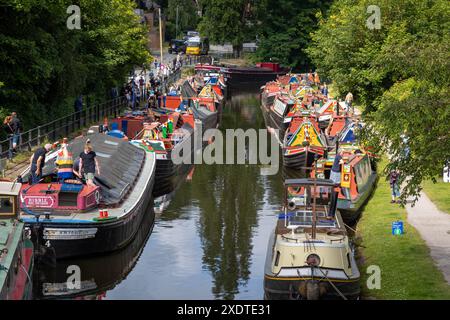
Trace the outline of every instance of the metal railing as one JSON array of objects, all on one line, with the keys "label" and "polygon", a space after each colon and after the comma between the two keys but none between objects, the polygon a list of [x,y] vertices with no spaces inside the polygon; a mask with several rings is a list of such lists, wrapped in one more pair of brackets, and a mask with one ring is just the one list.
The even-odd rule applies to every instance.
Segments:
[{"label": "metal railing", "polygon": [[[21,151],[26,150],[31,151],[33,147],[40,145],[43,141],[48,140],[53,142],[60,138],[65,137],[83,128],[100,121],[105,117],[117,117],[122,110],[127,106],[127,101],[125,97],[117,97],[117,98],[89,107],[85,109],[57,119],[42,125],[38,126],[20,134],[19,143],[17,146],[17,151]],[[11,159],[13,157],[12,148],[12,143],[13,137],[11,136],[0,142],[0,159],[7,158]]]},{"label": "metal railing", "polygon": [[[117,117],[129,105],[126,97],[122,96],[87,108],[78,112],[59,118],[45,124],[38,126],[20,134],[19,143],[16,148],[17,152],[25,150],[31,151],[34,146],[35,147],[47,140],[52,142],[69,135],[81,129],[98,122],[107,117]],[[8,138],[0,142],[0,159],[12,159],[13,155],[12,149],[13,145],[13,137],[9,136]],[[177,81],[181,78],[181,70],[180,68],[163,79],[163,84],[166,91],[171,84]],[[0,162],[0,170],[2,166]]]},{"label": "metal railing", "polygon": [[183,66],[194,66],[198,63],[207,64],[212,64],[212,57],[208,55],[206,56],[197,56],[185,55],[187,56],[183,56]]}]

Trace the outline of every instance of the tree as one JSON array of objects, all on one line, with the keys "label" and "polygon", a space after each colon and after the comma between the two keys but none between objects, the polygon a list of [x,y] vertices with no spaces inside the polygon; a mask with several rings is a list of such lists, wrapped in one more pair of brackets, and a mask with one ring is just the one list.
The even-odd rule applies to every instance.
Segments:
[{"label": "tree", "polygon": [[[195,30],[197,26],[198,22],[197,6],[194,0],[169,0],[168,4],[167,15],[168,20],[167,23],[167,33],[170,38],[177,38],[182,31],[191,30],[189,29]],[[177,6],[178,8],[178,34],[176,34]]]},{"label": "tree", "polygon": [[212,42],[220,44],[231,42],[235,56],[239,56],[242,50],[242,46],[245,40],[251,39],[254,35],[255,25],[255,17],[254,13],[257,6],[257,1],[251,0],[209,0],[207,1],[202,1],[203,16],[199,24],[199,28],[201,32],[209,37]]},{"label": "tree", "polygon": [[270,60],[279,62],[284,65],[309,71],[310,59],[305,51],[311,40],[311,33],[317,28],[318,22],[317,14],[326,11],[331,3],[331,0],[317,0],[295,1],[289,0],[263,0],[260,5],[264,8],[259,16],[260,22],[258,32],[259,45],[256,54],[256,58],[260,60]]},{"label": "tree", "polygon": [[340,96],[350,90],[364,107],[364,116],[370,130],[365,133],[366,143],[379,146],[392,158],[387,170],[399,168],[405,187],[402,194],[403,201],[409,196],[417,196],[423,179],[433,178],[442,171],[445,160],[450,159],[450,110],[449,105],[450,35],[450,7],[445,0],[422,1],[418,0],[407,0],[403,1],[387,0],[377,1],[381,14],[381,29],[370,29],[365,24],[370,14],[365,13],[367,8],[374,1],[358,0],[359,1],[341,0],[335,2],[326,18],[321,18],[320,27],[313,35],[313,43],[307,51],[320,69],[333,80]]},{"label": "tree", "polygon": [[76,1],[81,11],[81,30],[71,30],[66,27],[66,22],[70,15],[65,11],[74,1],[64,0],[57,1],[45,0],[5,0],[5,5],[0,7],[0,80],[4,85],[0,91],[0,105],[10,111],[17,111],[27,127],[34,126],[48,120],[73,112],[73,103],[76,96],[82,94],[103,100],[107,97],[110,88],[122,83],[133,66],[150,62],[151,57],[148,51],[145,31],[133,11],[133,3],[127,0],[100,0],[96,1],[84,0]]}]

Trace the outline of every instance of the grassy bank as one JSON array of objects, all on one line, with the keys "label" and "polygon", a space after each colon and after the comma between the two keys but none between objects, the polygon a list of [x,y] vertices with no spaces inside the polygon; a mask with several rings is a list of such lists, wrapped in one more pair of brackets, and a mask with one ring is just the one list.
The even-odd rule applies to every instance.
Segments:
[{"label": "grassy bank", "polygon": [[[406,210],[398,206],[390,203],[390,191],[389,184],[382,174],[372,198],[365,208],[357,228],[357,235],[362,238],[359,254],[361,262],[360,268],[362,279],[362,288],[363,296],[367,298],[386,299],[450,299],[450,288],[445,281],[443,275],[434,264],[430,256],[428,247],[415,229],[406,222]],[[369,265],[378,265],[381,270],[381,289],[369,290],[366,285],[369,276],[366,271]],[[405,234],[401,236],[393,236],[391,230],[391,222],[401,219],[404,223]],[[380,171],[386,165],[385,161],[379,164]]]},{"label": "grassy bank", "polygon": [[444,183],[441,177],[437,178],[437,183],[433,183],[432,181],[428,180],[423,183],[423,190],[438,208],[438,209],[442,211],[450,214],[450,183]]}]

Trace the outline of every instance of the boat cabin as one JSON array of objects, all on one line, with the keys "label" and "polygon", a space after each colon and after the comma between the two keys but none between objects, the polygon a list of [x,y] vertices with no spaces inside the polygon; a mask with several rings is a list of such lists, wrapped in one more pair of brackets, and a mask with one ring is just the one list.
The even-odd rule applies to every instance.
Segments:
[{"label": "boat cabin", "polygon": [[277,226],[277,234],[286,234],[290,232],[294,234],[297,229],[303,229],[303,232],[310,231],[314,228],[325,231],[331,228],[337,228],[337,223],[335,217],[336,212],[337,190],[335,185],[331,180],[323,179],[287,179],[284,185],[285,190],[284,213],[279,215],[279,222]]},{"label": "boat cabin", "polygon": [[21,183],[2,181],[0,183],[0,219],[16,219],[19,214],[19,202],[20,204],[19,194],[21,187]]}]

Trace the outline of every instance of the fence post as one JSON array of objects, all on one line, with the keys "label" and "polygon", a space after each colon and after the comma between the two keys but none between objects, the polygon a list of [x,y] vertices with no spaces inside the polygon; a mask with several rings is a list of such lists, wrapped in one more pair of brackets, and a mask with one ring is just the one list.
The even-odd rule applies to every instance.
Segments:
[{"label": "fence post", "polygon": [[38,129],[37,144],[38,145],[40,145],[41,141],[40,142],[41,136],[41,126],[38,126],[37,131]]}]

